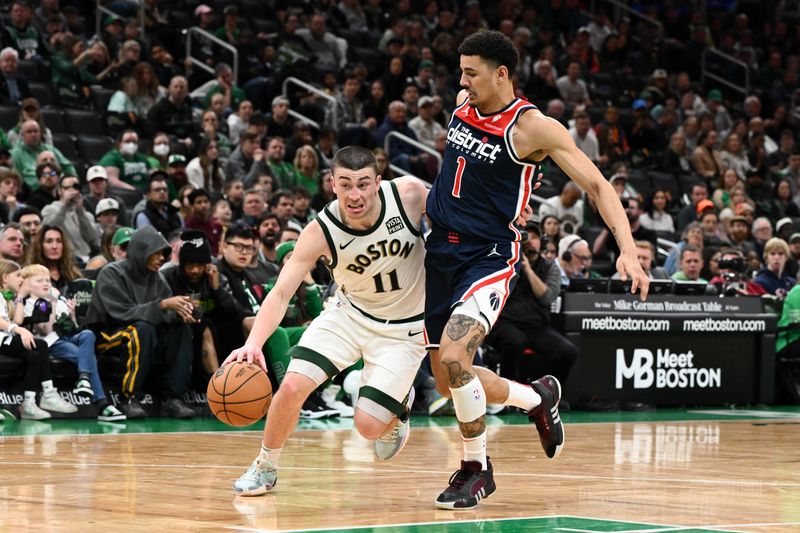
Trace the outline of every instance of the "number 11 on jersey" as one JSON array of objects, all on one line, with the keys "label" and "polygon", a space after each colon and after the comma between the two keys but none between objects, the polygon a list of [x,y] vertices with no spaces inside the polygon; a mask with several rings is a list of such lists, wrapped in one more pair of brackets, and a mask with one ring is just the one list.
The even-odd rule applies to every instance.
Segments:
[{"label": "number 11 on jersey", "polygon": [[454,187],[453,185],[452,195],[457,198],[460,198],[460,192],[462,176],[466,165],[466,159],[462,156],[457,156],[457,169],[455,174]]}]

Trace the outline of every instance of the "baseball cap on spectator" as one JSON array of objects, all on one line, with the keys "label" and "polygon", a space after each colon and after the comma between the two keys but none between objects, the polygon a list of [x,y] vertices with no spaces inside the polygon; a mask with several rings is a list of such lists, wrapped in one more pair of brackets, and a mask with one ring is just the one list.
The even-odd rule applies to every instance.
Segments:
[{"label": "baseball cap on spectator", "polygon": [[98,216],[103,213],[109,211],[119,211],[119,205],[118,201],[112,198],[104,198],[98,201],[95,211],[95,215]]},{"label": "baseball cap on spectator", "polygon": [[427,105],[431,105],[435,102],[434,101],[433,97],[429,96],[422,96],[418,101],[418,107],[423,107]]},{"label": "baseball cap on spectator", "polygon": [[718,102],[722,102],[722,95],[721,91],[717,89],[712,89],[714,90],[709,91],[707,98],[708,100]]},{"label": "baseball cap on spectator", "polygon": [[788,242],[790,244],[791,244],[795,242],[800,241],[800,233],[794,233],[789,237]]},{"label": "baseball cap on spectator", "polygon": [[114,23],[119,22],[121,23],[121,19],[118,16],[114,15],[109,15],[104,18],[103,22],[103,26],[107,26]]},{"label": "baseball cap on spectator", "polygon": [[391,45],[398,45],[402,46],[404,43],[403,39],[398,37],[392,37],[387,43],[387,47]]},{"label": "baseball cap on spectator", "polygon": [[121,227],[113,235],[111,243],[112,245],[121,246],[128,243],[131,239],[136,230],[130,227]]},{"label": "baseball cap on spectator", "polygon": [[657,79],[667,79],[668,77],[667,71],[664,69],[655,69],[652,75],[652,78]]},{"label": "baseball cap on spectator", "polygon": [[91,167],[87,170],[86,177],[87,181],[91,182],[92,181],[98,179],[108,180],[107,172],[104,166],[96,165]]},{"label": "baseball cap on spectator", "polygon": [[632,106],[634,110],[645,109],[647,108],[647,104],[645,100],[640,98],[635,100],[634,101],[632,105]]},{"label": "baseball cap on spectator", "polygon": [[274,106],[282,104],[289,105],[290,103],[289,99],[283,96],[279,95],[274,97],[271,103],[271,106]]},{"label": "baseball cap on spectator", "polygon": [[239,13],[238,7],[235,5],[227,5],[224,9],[223,11],[224,15],[238,15]]},{"label": "baseball cap on spectator", "polygon": [[582,26],[580,27],[579,27],[576,33],[577,36],[577,34],[586,33],[591,33],[588,27],[589,26]]},{"label": "baseball cap on spectator", "polygon": [[775,226],[775,229],[776,233],[780,232],[783,227],[787,225],[792,225],[793,223],[793,219],[789,217],[785,217],[779,220],[778,220]]},{"label": "baseball cap on spectator", "polygon": [[753,206],[746,202],[740,202],[734,206],[734,213],[737,215],[742,215],[747,212],[754,213],[755,210]]},{"label": "baseball cap on spectator", "polygon": [[168,166],[172,166],[181,165],[186,166],[186,159],[184,155],[178,154],[171,154],[168,159]]},{"label": "baseball cap on spectator", "polygon": [[418,68],[418,72],[425,68],[429,68],[433,69],[434,65],[432,61],[428,60],[422,60],[419,64]]},{"label": "baseball cap on spectator", "polygon": [[527,220],[525,225],[524,230],[529,233],[534,233],[538,236],[541,236],[541,230],[538,222],[532,219]]},{"label": "baseball cap on spectator", "polygon": [[741,215],[734,215],[734,216],[730,218],[730,223],[732,224],[736,222],[740,222],[743,223],[749,227],[749,223],[747,218]]},{"label": "baseball cap on spectator", "polygon": [[616,173],[609,178],[609,183],[613,184],[615,182],[620,180],[627,181],[627,177],[626,176],[622,174]]},{"label": "baseball cap on spectator", "polygon": [[195,16],[199,16],[205,14],[213,12],[212,8],[205,4],[200,4],[195,10],[194,12]]},{"label": "baseball cap on spectator", "polygon": [[697,203],[696,212],[698,215],[704,212],[705,210],[714,208],[714,202],[708,199],[704,199]]}]

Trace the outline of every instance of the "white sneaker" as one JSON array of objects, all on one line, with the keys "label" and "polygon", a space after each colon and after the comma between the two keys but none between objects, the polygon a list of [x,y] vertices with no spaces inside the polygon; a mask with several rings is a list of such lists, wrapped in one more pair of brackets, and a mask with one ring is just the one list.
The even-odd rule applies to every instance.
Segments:
[{"label": "white sneaker", "polygon": [[341,385],[331,384],[322,391],[322,400],[328,407],[339,412],[339,416],[344,418],[345,417],[352,418],[354,415],[354,408],[337,399],[338,394],[342,389]]},{"label": "white sneaker", "polygon": [[122,421],[126,420],[126,415],[123,413],[112,404],[108,404],[99,412],[97,417],[98,421],[103,422],[107,422]]},{"label": "white sneaker", "polygon": [[19,411],[21,419],[32,420],[42,420],[51,418],[51,414],[43,410],[32,400],[27,400],[22,403]]},{"label": "white sneaker", "polygon": [[53,389],[44,393],[39,403],[39,407],[44,410],[67,414],[75,413],[78,410],[76,406],[62,399],[57,390]]},{"label": "white sneaker", "polygon": [[382,461],[389,461],[398,455],[402,450],[408,441],[410,434],[410,410],[414,400],[416,390],[412,387],[407,398],[406,407],[405,420],[399,420],[393,428],[378,439],[374,441],[374,449],[376,457]]}]

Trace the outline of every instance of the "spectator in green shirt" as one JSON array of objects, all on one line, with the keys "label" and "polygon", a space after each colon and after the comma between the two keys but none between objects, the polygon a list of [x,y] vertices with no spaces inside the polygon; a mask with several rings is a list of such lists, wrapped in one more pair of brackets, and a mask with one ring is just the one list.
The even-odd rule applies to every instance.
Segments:
[{"label": "spectator in green shirt", "polygon": [[19,172],[25,182],[34,190],[38,188],[39,184],[36,174],[37,156],[44,151],[49,151],[54,154],[63,173],[73,176],[77,174],[75,167],[56,147],[42,142],[40,125],[34,119],[23,122],[21,129],[21,142],[18,142],[11,152],[13,168]]},{"label": "spectator in green shirt", "polygon": [[703,267],[703,262],[702,253],[699,248],[693,245],[686,245],[680,253],[680,270],[671,276],[673,280],[681,282],[708,282],[699,275]]},{"label": "spectator in green shirt", "polygon": [[238,27],[238,7],[234,5],[228,5],[223,9],[224,19],[224,26],[217,29],[214,33],[215,36],[233,45],[237,45],[241,31]]},{"label": "spectator in green shirt", "polygon": [[282,137],[271,137],[268,141],[266,153],[268,165],[274,178],[278,180],[278,188],[283,189],[290,189],[298,185],[298,182],[294,166],[290,163],[284,160],[285,154],[285,143]]},{"label": "spectator in green shirt", "polygon": [[223,95],[224,108],[229,112],[236,109],[242,101],[247,100],[246,94],[244,90],[234,84],[232,67],[226,63],[218,63],[215,67],[215,76],[217,84],[206,93],[204,101],[204,107],[208,110],[211,106],[211,99],[215,94],[220,93]]},{"label": "spectator in green shirt", "polygon": [[153,166],[147,156],[138,150],[138,134],[132,130],[126,130],[120,136],[117,143],[117,147],[105,154],[98,163],[107,169],[109,186],[132,190],[137,189],[146,192],[149,186],[149,170]]}]

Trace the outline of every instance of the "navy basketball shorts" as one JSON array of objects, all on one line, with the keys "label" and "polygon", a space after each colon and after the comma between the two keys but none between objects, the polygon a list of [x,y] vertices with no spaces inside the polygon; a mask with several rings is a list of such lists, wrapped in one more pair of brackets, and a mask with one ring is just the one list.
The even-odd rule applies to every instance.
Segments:
[{"label": "navy basketball shorts", "polygon": [[426,349],[438,349],[445,326],[451,315],[462,305],[466,316],[474,316],[489,329],[494,325],[516,282],[520,263],[521,247],[520,242],[509,242],[491,243],[468,238],[455,232],[434,229],[426,240],[426,256],[425,261],[426,277],[425,334]]}]

